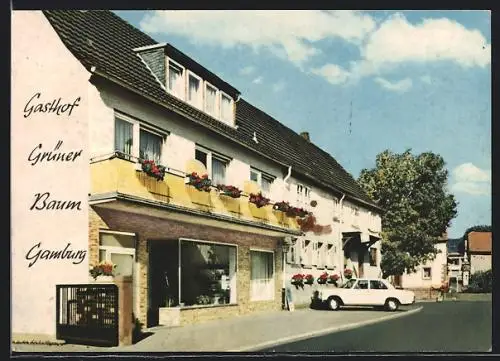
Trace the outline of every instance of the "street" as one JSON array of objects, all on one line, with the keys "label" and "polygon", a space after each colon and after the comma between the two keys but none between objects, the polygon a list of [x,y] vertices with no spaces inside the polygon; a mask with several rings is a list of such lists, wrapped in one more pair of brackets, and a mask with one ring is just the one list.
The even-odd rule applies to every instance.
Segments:
[{"label": "street", "polygon": [[368,326],[330,334],[259,350],[256,352],[333,352],[337,353],[350,352],[483,352],[490,350],[492,337],[492,301],[459,301],[461,302],[425,303],[421,312]]}]

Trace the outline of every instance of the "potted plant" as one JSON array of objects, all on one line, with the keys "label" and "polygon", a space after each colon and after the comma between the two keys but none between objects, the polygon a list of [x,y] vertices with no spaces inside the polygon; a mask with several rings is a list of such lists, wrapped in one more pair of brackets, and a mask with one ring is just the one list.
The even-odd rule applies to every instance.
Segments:
[{"label": "potted plant", "polygon": [[337,283],[339,279],[340,278],[338,274],[333,274],[329,276],[328,281],[329,284],[335,284],[333,285],[337,286]]},{"label": "potted plant", "polygon": [[226,185],[220,184],[216,186],[218,187],[217,188],[220,192],[220,194],[228,196],[234,198],[238,198],[241,196],[241,192],[243,192],[236,187],[231,185]]},{"label": "potted plant", "polygon": [[94,280],[107,281],[112,281],[114,275],[113,271],[116,267],[116,265],[110,262],[106,261],[103,261],[93,267],[89,270],[90,275]]},{"label": "potted plant", "polygon": [[307,274],[304,279],[304,283],[310,285],[312,285],[314,282],[314,276],[311,274]]},{"label": "potted plant", "polygon": [[296,274],[292,276],[292,278],[291,283],[296,286],[303,286],[304,280],[304,275],[302,274]]},{"label": "potted plant", "polygon": [[209,179],[207,174],[200,176],[195,172],[190,173],[187,177],[186,175],[185,183],[194,186],[198,191],[202,191],[209,192],[211,188],[211,180]]},{"label": "potted plant", "polygon": [[157,181],[162,181],[164,178],[166,170],[166,167],[159,165],[155,164],[155,160],[142,160],[141,163],[141,167],[143,172],[144,172],[148,175],[157,179]]},{"label": "potted plant", "polygon": [[319,276],[317,280],[317,283],[320,284],[326,284],[328,280],[328,274],[329,273],[325,272]]},{"label": "potted plant", "polygon": [[344,277],[347,279],[351,279],[353,274],[351,269],[347,268],[345,269],[344,270]]},{"label": "potted plant", "polygon": [[270,201],[271,200],[263,196],[261,192],[260,192],[256,194],[252,193],[249,196],[249,202],[255,204],[257,208],[261,208],[269,204]]}]

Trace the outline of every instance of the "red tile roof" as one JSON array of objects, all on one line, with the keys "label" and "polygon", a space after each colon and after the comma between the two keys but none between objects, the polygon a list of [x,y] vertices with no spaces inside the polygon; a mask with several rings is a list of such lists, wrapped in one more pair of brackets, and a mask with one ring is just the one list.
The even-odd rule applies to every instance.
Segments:
[{"label": "red tile roof", "polygon": [[487,252],[491,253],[492,247],[492,232],[480,232],[474,231],[469,233],[468,238],[468,246],[469,252]]}]

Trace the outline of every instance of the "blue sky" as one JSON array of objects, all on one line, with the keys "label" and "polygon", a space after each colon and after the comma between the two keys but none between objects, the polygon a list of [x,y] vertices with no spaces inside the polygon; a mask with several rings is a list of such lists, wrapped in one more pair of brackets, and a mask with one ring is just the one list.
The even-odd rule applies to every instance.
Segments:
[{"label": "blue sky", "polygon": [[237,88],[245,99],[297,132],[308,131],[312,142],[331,154],[357,179],[362,168],[374,168],[376,155],[386,149],[399,153],[410,147],[415,154],[430,150],[444,157],[449,174],[449,188],[459,202],[458,213],[449,230],[449,237],[460,237],[468,227],[479,224],[491,224],[491,19],[489,11],[154,11],[115,11],[118,15],[160,42],[169,42]]}]

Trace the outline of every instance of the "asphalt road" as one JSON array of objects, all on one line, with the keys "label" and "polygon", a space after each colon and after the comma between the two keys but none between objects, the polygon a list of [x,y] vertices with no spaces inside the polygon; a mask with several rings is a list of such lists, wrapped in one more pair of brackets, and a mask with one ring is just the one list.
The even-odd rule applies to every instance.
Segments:
[{"label": "asphalt road", "polygon": [[408,316],[350,330],[330,334],[259,350],[256,352],[331,352],[340,353],[361,352],[396,353],[415,352],[485,352],[490,349],[492,340],[492,301],[453,301],[438,303],[424,303],[421,311]]}]

